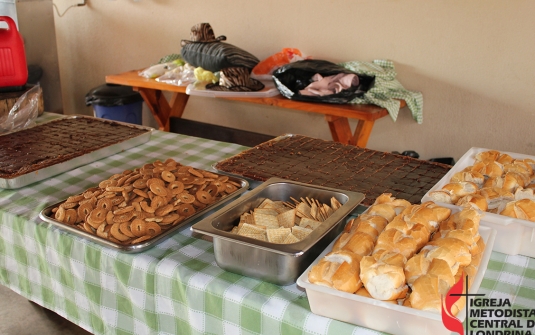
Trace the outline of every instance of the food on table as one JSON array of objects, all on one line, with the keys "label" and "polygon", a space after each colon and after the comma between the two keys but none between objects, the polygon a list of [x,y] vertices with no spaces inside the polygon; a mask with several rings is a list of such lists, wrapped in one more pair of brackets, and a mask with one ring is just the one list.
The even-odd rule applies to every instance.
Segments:
[{"label": "food on table", "polygon": [[467,204],[480,210],[535,222],[535,175],[533,170],[535,166],[535,159],[514,159],[510,155],[494,150],[488,150],[477,153],[473,165],[467,167],[462,171],[455,173],[448,184],[444,185],[440,190],[429,192],[429,195],[434,201],[461,206]]},{"label": "food on table", "polygon": [[451,167],[436,163],[344,144],[336,142],[312,138],[300,135],[286,135],[264,143],[217,163],[215,167],[217,170],[238,175],[253,180],[264,181],[272,177],[277,177],[305,183],[357,192],[365,194],[362,205],[370,206],[375,198],[384,193],[390,193],[398,199],[404,199],[413,203],[420,202],[423,196],[448,172]]},{"label": "food on table", "polygon": [[[484,242],[479,233],[480,212],[470,207],[463,208],[460,212],[452,214],[451,210],[431,202],[414,205],[385,193],[379,196],[365,213],[347,223],[344,231],[335,242],[331,251],[312,268],[308,275],[309,281],[314,284],[327,286],[335,289],[413,308],[441,313],[441,299],[464,273],[467,277],[470,286],[478,268],[485,246]],[[460,299],[451,311],[455,314],[463,308],[466,300]]]},{"label": "food on table", "polygon": [[91,188],[80,194],[74,195],[52,210],[53,216],[56,220],[116,243],[127,244],[136,244],[147,240],[190,217],[200,210],[237,190],[241,186],[224,176],[182,165],[171,158],[163,162],[158,160],[133,170],[126,170],[100,182],[98,186]]},{"label": "food on table", "polygon": [[0,136],[0,178],[13,178],[78,157],[104,147],[121,142],[148,132],[149,130],[100,119],[82,117],[84,118],[64,118],[52,121],[26,129]]},{"label": "food on table", "polygon": [[232,228],[231,233],[273,243],[286,244],[298,242],[303,239],[326,220],[335,211],[342,206],[336,198],[332,197],[330,205],[322,203],[315,199],[306,197],[299,200],[291,197],[292,202],[275,201],[265,198],[259,206],[241,215],[238,225]]}]

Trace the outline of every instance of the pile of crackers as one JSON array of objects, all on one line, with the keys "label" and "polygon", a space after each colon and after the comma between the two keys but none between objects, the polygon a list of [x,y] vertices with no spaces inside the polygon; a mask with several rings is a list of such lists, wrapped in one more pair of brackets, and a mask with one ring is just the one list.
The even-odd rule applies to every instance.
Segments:
[{"label": "pile of crackers", "polygon": [[290,196],[291,201],[274,201],[268,198],[264,199],[260,205],[252,210],[241,215],[239,224],[232,229],[231,233],[259,240],[280,244],[287,244],[299,242],[305,238],[315,229],[319,226],[339,208],[343,205],[334,197],[330,198],[331,206],[321,203],[316,199],[305,197],[298,200]]}]

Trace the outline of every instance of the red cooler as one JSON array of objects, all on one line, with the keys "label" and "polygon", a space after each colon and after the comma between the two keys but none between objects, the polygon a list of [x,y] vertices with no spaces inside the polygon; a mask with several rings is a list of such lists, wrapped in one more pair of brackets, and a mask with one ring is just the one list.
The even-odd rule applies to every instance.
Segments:
[{"label": "red cooler", "polygon": [[8,16],[0,16],[0,22],[6,22],[9,28],[0,28],[0,89],[9,87],[20,88],[26,84],[28,77],[28,72],[24,47],[22,38],[13,19]]}]

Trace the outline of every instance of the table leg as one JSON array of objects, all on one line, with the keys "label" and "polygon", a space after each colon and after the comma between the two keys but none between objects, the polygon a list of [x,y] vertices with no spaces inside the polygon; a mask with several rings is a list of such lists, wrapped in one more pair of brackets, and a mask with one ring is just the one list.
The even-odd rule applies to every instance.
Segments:
[{"label": "table leg", "polygon": [[161,90],[134,87],[134,90],[138,91],[151,111],[155,119],[159,126],[159,130],[168,131],[170,130],[170,118],[173,117],[181,118],[187,103],[189,96],[184,93],[175,92],[172,96],[170,104]]},{"label": "table leg", "polygon": [[359,120],[356,127],[355,132],[352,134],[348,119],[349,118],[329,115],[325,115],[326,120],[328,123],[331,133],[332,137],[334,141],[346,144],[355,145],[359,147],[366,147],[367,143],[373,127],[374,121]]}]

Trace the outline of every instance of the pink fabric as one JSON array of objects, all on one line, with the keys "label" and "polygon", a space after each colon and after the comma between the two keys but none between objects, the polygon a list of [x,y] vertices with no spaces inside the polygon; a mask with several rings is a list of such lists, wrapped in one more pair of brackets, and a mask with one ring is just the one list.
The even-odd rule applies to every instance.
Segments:
[{"label": "pink fabric", "polygon": [[315,74],[312,78],[313,82],[304,89],[300,90],[300,94],[304,95],[313,96],[322,96],[334,94],[338,93],[353,86],[357,86],[359,82],[359,78],[354,74],[339,73],[341,74],[323,77],[319,74]]}]

